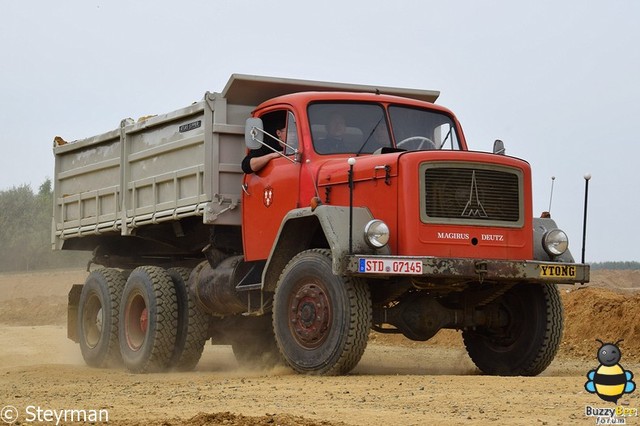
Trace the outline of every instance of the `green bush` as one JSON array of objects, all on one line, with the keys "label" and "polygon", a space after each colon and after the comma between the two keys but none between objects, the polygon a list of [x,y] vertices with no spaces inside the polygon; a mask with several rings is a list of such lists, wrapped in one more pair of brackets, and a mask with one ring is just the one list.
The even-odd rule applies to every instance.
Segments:
[{"label": "green bush", "polygon": [[0,192],[0,271],[26,271],[64,267],[73,267],[84,266],[90,258],[90,253],[84,252],[71,252],[51,251],[51,230],[53,206],[52,201],[52,182],[48,178],[39,188],[38,192],[34,193],[31,187],[25,184]]}]

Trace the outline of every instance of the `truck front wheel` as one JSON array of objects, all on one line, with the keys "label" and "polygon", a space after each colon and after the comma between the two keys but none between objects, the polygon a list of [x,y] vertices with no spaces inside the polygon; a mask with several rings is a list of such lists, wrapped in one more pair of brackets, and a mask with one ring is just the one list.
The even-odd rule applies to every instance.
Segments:
[{"label": "truck front wheel", "polygon": [[168,367],[176,342],[176,333],[178,322],[176,293],[172,280],[163,268],[151,266],[143,266],[135,269],[130,275],[123,291],[120,307],[120,322],[119,331],[120,349],[125,366],[131,371],[137,373],[160,371]]},{"label": "truck front wheel", "polygon": [[498,328],[488,328],[478,327],[475,331],[469,330],[463,331],[462,336],[469,355],[478,368],[486,374],[508,376],[535,376],[545,370],[554,358],[560,344],[563,327],[563,311],[561,299],[555,285],[520,284],[515,286],[497,300],[501,314],[507,318],[506,326]]},{"label": "truck front wheel", "polygon": [[91,272],[87,278],[81,292],[78,308],[77,333],[82,354],[87,365],[94,367],[105,367],[120,364],[121,360],[118,341],[118,316],[120,300],[125,283],[125,279],[119,270],[105,268]]},{"label": "truck front wheel", "polygon": [[329,375],[346,374],[356,366],[365,350],[372,317],[370,292],[366,284],[357,278],[335,276],[332,271],[331,251],[323,249],[311,249],[298,254],[287,264],[280,277],[274,294],[273,317],[273,327],[279,349],[286,363],[296,371],[302,373]]}]

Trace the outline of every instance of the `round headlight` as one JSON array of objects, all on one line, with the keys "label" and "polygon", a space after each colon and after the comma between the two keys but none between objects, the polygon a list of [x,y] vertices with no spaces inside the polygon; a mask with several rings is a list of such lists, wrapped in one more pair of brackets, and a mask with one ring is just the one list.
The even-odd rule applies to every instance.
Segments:
[{"label": "round headlight", "polygon": [[382,248],[387,244],[389,240],[389,236],[390,232],[388,226],[382,220],[375,219],[368,222],[365,227],[364,231],[365,237],[366,242],[373,248]]},{"label": "round headlight", "polygon": [[543,247],[548,254],[552,256],[558,256],[563,254],[568,248],[568,238],[565,232],[561,230],[557,229],[553,229],[545,234],[542,241]]}]

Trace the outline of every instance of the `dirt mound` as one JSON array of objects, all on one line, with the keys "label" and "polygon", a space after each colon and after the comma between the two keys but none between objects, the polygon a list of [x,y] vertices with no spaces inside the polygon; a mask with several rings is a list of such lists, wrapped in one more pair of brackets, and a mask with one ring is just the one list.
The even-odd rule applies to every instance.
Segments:
[{"label": "dirt mound", "polygon": [[[345,423],[339,422],[319,421],[309,420],[299,416],[284,414],[266,414],[260,417],[239,415],[228,412],[219,412],[210,414],[200,413],[187,420],[168,420],[157,422],[126,423],[131,426],[194,426],[272,426],[276,425],[283,426],[337,426],[346,425]],[[113,423],[117,425],[121,423]]]},{"label": "dirt mound", "polygon": [[619,346],[622,353],[622,362],[640,362],[640,293],[635,293],[630,295],[602,288],[582,288],[565,294],[563,298],[565,309],[565,331],[560,353],[565,355],[589,359],[595,359],[600,344],[595,339],[599,339],[605,342],[614,342],[623,339]]},{"label": "dirt mound", "polygon": [[591,281],[589,284],[590,287],[600,287],[612,289],[636,291],[640,289],[640,270],[596,270],[591,272]]},{"label": "dirt mound", "polygon": [[10,300],[0,301],[0,323],[10,325],[61,325],[66,324],[67,307],[66,309],[67,298],[60,296],[37,296],[30,298],[23,297]]},{"label": "dirt mound", "polygon": [[0,274],[0,323],[8,325],[62,325],[66,324],[68,292],[73,284],[83,283],[87,273],[79,270],[51,270],[51,271],[27,273],[10,273]]}]

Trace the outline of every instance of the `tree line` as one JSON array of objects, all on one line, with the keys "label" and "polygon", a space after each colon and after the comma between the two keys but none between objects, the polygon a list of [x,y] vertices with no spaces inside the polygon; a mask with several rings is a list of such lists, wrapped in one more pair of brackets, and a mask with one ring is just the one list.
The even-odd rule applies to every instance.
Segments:
[{"label": "tree line", "polygon": [[591,264],[591,269],[598,270],[596,269],[619,270],[640,270],[640,262],[632,261],[607,261],[605,262],[599,262]]},{"label": "tree line", "polygon": [[[66,267],[78,267],[85,266],[91,257],[91,253],[85,252],[53,251],[51,247],[51,230],[53,206],[52,180],[48,179],[39,186],[38,192],[34,192],[30,186],[25,184],[0,192],[0,272],[15,271],[26,271]],[[640,270],[640,262],[632,261],[608,261],[591,264],[592,269],[631,270]]]},{"label": "tree line", "polygon": [[27,271],[66,267],[77,267],[86,265],[91,256],[90,252],[71,252],[53,251],[51,247],[51,232],[53,204],[52,181],[48,179],[38,187],[38,191],[34,192],[30,185],[25,184],[6,190],[0,191],[0,272],[15,271]]}]

